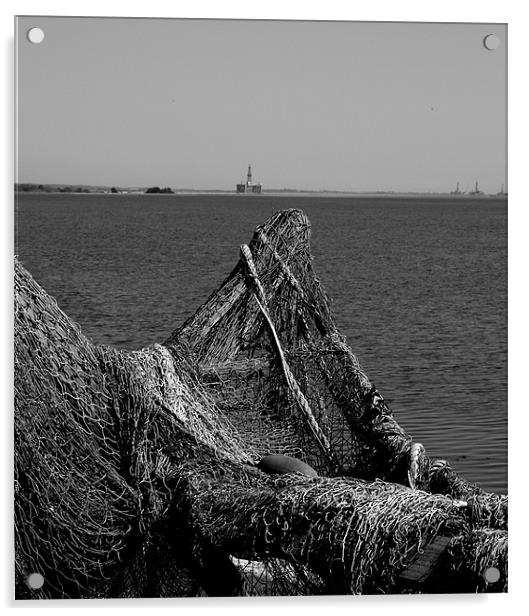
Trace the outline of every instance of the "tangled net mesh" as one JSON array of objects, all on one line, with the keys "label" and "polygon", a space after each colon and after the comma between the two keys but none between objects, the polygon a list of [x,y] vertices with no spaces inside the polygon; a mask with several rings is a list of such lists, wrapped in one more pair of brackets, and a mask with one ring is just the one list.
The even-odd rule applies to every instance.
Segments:
[{"label": "tangled net mesh", "polygon": [[[337,329],[329,309],[329,301],[313,271],[309,243],[310,225],[302,211],[279,212],[257,230],[249,246],[241,246],[241,259],[221,287],[164,344],[133,352],[93,345],[19,263],[15,262],[15,496],[16,596],[20,598],[245,595],[416,592],[399,577],[430,540],[440,534],[452,539],[437,568],[456,591],[504,591],[507,587],[507,497],[486,492],[460,478],[446,461],[430,460],[401,427]],[[275,453],[297,457],[313,466],[319,476],[311,479],[298,474],[268,475],[255,467],[262,456]],[[32,572],[42,573],[46,583],[39,589],[30,589],[25,581]],[[482,572],[492,566],[501,572],[500,582],[484,584]],[[430,590],[440,590],[433,576]]]}]

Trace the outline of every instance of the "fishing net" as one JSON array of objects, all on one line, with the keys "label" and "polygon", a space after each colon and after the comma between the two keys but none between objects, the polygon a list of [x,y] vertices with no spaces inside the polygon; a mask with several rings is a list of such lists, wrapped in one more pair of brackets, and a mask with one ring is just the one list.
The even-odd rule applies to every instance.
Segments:
[{"label": "fishing net", "polygon": [[[279,212],[257,230],[230,276],[193,316],[163,344],[133,352],[93,345],[17,261],[15,265],[15,510],[16,596],[20,598],[257,595],[417,592],[400,577],[434,537],[449,536],[450,544],[439,564],[444,579],[457,580],[459,591],[506,590],[507,544],[507,497],[488,493],[460,478],[446,461],[434,460],[403,430],[335,326],[327,298],[313,270],[309,244],[310,225],[302,211]],[[320,476],[310,478],[300,474],[269,475],[255,467],[268,454],[287,454],[310,464]],[[500,584],[484,583],[483,571],[490,566],[500,570]],[[46,582],[37,590],[25,583],[30,573],[40,573]]]}]

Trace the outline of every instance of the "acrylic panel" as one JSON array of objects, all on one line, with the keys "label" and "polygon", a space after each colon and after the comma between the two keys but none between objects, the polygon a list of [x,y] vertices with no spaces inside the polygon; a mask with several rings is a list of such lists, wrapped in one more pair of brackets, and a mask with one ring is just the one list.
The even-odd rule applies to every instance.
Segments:
[{"label": "acrylic panel", "polygon": [[507,592],[507,311],[506,24],[107,18],[20,16],[16,20],[15,341],[15,597],[22,599]]}]

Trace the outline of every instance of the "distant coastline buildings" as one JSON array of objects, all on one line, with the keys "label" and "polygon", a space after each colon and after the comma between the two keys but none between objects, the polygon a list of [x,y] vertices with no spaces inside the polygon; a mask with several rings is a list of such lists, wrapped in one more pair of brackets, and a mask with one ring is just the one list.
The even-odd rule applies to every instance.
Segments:
[{"label": "distant coastline buildings", "polygon": [[260,194],[262,191],[262,183],[252,183],[252,176],[251,165],[248,165],[247,178],[246,183],[242,182],[236,185],[236,193],[253,193]]}]

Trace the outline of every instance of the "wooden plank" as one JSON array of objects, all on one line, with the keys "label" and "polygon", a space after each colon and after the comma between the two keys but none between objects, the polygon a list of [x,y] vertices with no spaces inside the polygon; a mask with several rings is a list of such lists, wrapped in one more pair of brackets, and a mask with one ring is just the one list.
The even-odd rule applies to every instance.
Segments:
[{"label": "wooden plank", "polygon": [[424,548],[422,552],[418,553],[406,568],[400,573],[399,578],[403,581],[418,584],[422,583],[428,579],[435,567],[440,557],[451,541],[451,537],[444,536],[440,535],[435,537]]}]

